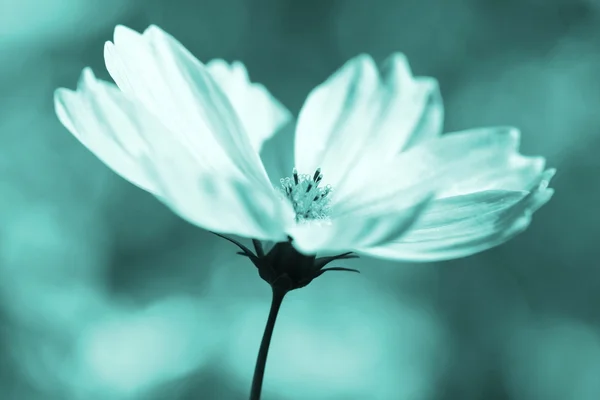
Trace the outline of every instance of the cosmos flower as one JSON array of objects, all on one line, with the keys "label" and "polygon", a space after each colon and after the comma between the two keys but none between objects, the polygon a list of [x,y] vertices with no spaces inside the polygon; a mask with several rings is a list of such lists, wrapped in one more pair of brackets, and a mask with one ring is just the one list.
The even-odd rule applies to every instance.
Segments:
[{"label": "cosmos flower", "polygon": [[[366,54],[352,59],[310,93],[296,118],[261,85],[251,82],[243,64],[214,60],[204,65],[170,35],[152,25],[141,34],[123,26],[116,27],[113,42],[106,42],[104,54],[107,69],[117,85],[100,80],[86,67],[76,91],[59,88],[55,94],[56,113],[65,127],[103,162],[121,176],[155,196],[184,219],[211,231],[278,243],[290,243],[294,250],[306,255],[327,252],[350,252],[394,260],[431,261],[462,257],[496,246],[519,234],[529,225],[532,213],[548,201],[554,192],[547,186],[554,172],[545,168],[545,158],[519,155],[520,131],[511,127],[486,127],[442,135],[443,107],[437,81],[430,77],[414,77],[403,54],[393,54],[380,67]],[[275,135],[289,134],[282,127],[295,123],[293,168],[284,177],[265,167],[263,143]]]}]

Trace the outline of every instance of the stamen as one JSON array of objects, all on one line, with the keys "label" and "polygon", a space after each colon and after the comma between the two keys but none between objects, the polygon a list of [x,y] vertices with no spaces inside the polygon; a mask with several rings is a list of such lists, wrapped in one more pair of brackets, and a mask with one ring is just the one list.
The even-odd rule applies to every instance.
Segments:
[{"label": "stamen", "polygon": [[321,169],[319,168],[318,167],[313,176],[313,180],[316,182],[318,182],[320,180],[321,176]]},{"label": "stamen", "polygon": [[328,196],[333,189],[328,185],[322,189],[319,185],[323,177],[320,167],[315,171],[313,175],[299,174],[295,167],[292,172],[292,178],[287,177],[280,180],[281,186],[280,191],[291,203],[296,214],[296,222],[303,222],[313,220],[327,220],[329,215],[330,203],[330,199]]}]

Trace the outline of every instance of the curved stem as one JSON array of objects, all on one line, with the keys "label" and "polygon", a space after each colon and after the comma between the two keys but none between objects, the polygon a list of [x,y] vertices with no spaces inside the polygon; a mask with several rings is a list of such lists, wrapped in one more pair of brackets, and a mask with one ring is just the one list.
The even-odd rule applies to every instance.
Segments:
[{"label": "curved stem", "polygon": [[273,289],[273,294],[269,314],[257,358],[252,384],[250,396],[250,400],[260,400],[263,380],[268,352],[274,327],[278,313],[284,297],[287,292]]}]

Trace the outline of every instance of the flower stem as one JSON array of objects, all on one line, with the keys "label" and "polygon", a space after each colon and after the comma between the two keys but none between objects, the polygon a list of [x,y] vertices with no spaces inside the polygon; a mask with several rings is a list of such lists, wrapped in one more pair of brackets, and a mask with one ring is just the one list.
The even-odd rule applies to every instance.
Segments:
[{"label": "flower stem", "polygon": [[250,396],[250,400],[260,400],[263,380],[268,352],[274,327],[278,313],[284,297],[287,291],[282,291],[277,289],[273,289],[272,299],[269,313],[265,329],[258,354],[252,384]]}]

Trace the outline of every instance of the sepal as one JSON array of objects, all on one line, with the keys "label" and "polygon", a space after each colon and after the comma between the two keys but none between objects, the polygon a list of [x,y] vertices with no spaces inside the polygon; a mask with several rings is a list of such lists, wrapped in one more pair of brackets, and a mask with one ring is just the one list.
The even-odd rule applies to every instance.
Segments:
[{"label": "sepal", "polygon": [[274,290],[285,293],[292,290],[304,287],[327,271],[347,271],[360,273],[355,269],[336,267],[324,268],[331,262],[337,260],[358,258],[358,255],[349,252],[337,255],[318,258],[314,255],[305,255],[297,251],[292,244],[292,238],[288,236],[288,241],[276,243],[265,255],[261,242],[254,239],[253,244],[256,254],[247,247],[235,240],[216,233],[214,233],[241,248],[236,254],[246,257],[257,267],[260,277],[270,285]]}]

